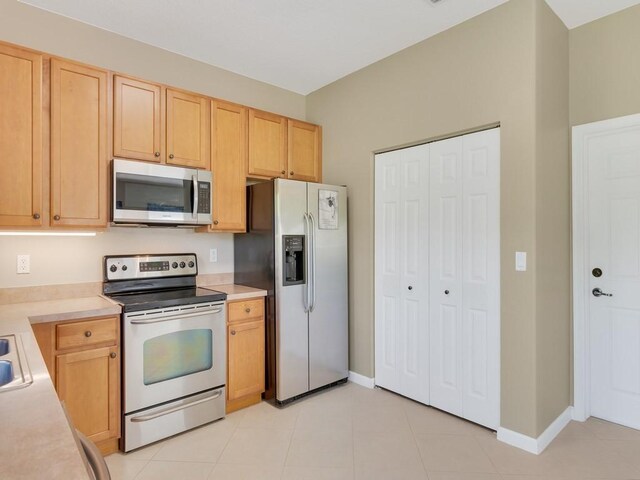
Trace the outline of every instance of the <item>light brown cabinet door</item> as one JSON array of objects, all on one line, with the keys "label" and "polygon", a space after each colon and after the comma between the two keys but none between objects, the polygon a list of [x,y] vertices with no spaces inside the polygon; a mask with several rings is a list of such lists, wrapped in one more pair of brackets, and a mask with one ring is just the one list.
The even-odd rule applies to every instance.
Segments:
[{"label": "light brown cabinet door", "polygon": [[95,442],[119,437],[120,420],[119,415],[120,407],[118,347],[113,346],[60,355],[56,356],[56,388],[60,400],[65,402],[67,409],[75,427]]},{"label": "light brown cabinet door", "polygon": [[252,394],[258,394],[264,391],[265,371],[265,354],[264,350],[265,340],[265,334],[264,319],[259,320],[228,325],[228,400],[234,400]]},{"label": "light brown cabinet door", "polygon": [[290,119],[288,121],[288,178],[298,180],[312,182],[321,182],[321,126]]},{"label": "light brown cabinet door", "polygon": [[51,226],[74,226],[107,227],[107,214],[108,180],[107,176],[108,154],[107,136],[108,122],[107,97],[108,91],[108,72],[71,63],[52,58],[51,63]]},{"label": "light brown cabinet door", "polygon": [[42,96],[42,55],[7,46],[0,45],[0,226],[40,226],[43,221],[43,196],[42,113],[43,109]]},{"label": "light brown cabinet door", "polygon": [[213,224],[210,228],[215,231],[246,232],[246,174],[247,152],[247,129],[248,115],[247,108],[235,104],[214,100],[211,105],[211,168],[213,176]]},{"label": "light brown cabinet door", "polygon": [[252,109],[249,109],[249,146],[248,175],[263,178],[272,178],[276,177],[287,178],[287,119],[277,115]]},{"label": "light brown cabinet door", "polygon": [[163,127],[162,114],[161,86],[156,84],[144,82],[120,76],[114,76],[114,113],[113,152],[114,156],[147,161],[160,162],[164,156],[162,141],[162,131]]},{"label": "light brown cabinet door", "polygon": [[205,169],[209,167],[209,117],[208,112],[209,100],[202,97],[178,91],[167,89],[166,94],[167,99],[166,106],[166,137],[167,157],[166,162],[170,164]]}]

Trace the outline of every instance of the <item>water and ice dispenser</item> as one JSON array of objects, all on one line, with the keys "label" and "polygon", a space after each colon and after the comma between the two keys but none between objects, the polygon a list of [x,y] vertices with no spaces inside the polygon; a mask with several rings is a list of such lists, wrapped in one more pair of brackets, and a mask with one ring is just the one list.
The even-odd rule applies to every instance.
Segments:
[{"label": "water and ice dispenser", "polygon": [[305,235],[283,235],[283,286],[305,284]]}]

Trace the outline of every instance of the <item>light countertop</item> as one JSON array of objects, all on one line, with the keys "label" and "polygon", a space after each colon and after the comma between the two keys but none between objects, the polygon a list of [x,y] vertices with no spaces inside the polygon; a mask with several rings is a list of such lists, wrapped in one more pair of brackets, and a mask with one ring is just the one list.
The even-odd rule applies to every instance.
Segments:
[{"label": "light countertop", "polygon": [[32,384],[24,388],[0,393],[0,410],[2,429],[0,437],[0,478],[23,479],[89,479],[88,472],[49,375],[30,325],[35,323],[70,320],[87,317],[120,314],[120,307],[100,296],[84,298],[0,305],[0,335],[20,334],[33,380]]},{"label": "light countertop", "polygon": [[222,285],[203,285],[202,288],[219,291],[227,294],[227,301],[232,301],[258,297],[263,297],[267,295],[267,291],[265,290],[234,284],[224,284]]}]

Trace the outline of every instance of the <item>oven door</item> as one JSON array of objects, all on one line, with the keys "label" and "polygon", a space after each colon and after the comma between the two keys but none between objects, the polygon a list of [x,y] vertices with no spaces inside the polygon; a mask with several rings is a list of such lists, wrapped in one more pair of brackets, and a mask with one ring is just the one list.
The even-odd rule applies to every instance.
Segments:
[{"label": "oven door", "polygon": [[224,385],[226,378],[226,319],[224,302],[219,302],[143,311],[124,314],[124,413],[130,413],[165,402]]}]

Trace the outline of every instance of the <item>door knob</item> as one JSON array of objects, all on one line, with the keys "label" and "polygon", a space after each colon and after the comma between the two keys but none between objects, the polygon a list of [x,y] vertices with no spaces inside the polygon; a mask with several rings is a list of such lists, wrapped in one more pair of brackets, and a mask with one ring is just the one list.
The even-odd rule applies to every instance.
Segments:
[{"label": "door knob", "polygon": [[235,330],[231,330],[231,335],[236,335],[236,331]]},{"label": "door knob", "polygon": [[116,359],[117,354],[115,352],[111,352],[110,354],[110,358],[114,359],[115,357]]},{"label": "door knob", "polygon": [[33,218],[37,220],[40,219],[40,214],[38,213],[34,213],[33,216]]},{"label": "door knob", "polygon": [[592,290],[592,294],[596,297],[604,296],[608,297],[612,297],[614,295],[612,294],[603,292],[600,288],[595,288]]},{"label": "door knob", "polygon": [[175,158],[174,157],[174,154],[170,154],[169,157],[171,159]]},{"label": "door knob", "polygon": [[155,152],[154,155],[156,157],[160,157],[160,152]]},{"label": "door knob", "polygon": [[56,221],[59,221],[61,217],[59,216],[61,215],[54,215],[53,219]]}]

